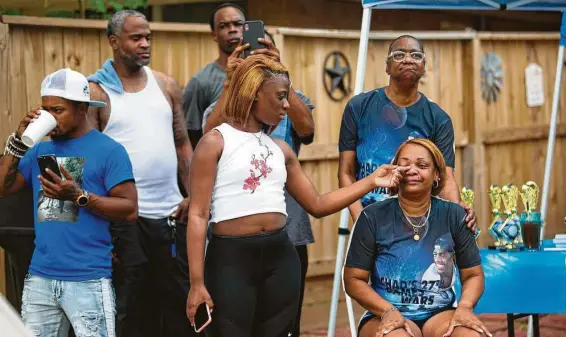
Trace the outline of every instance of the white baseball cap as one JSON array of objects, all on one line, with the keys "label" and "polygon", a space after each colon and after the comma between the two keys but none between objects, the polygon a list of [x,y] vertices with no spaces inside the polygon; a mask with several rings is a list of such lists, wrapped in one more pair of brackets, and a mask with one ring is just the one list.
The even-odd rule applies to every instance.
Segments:
[{"label": "white baseball cap", "polygon": [[55,96],[74,101],[87,103],[91,106],[100,107],[105,107],[106,103],[98,101],[92,101],[90,98],[90,93],[88,81],[84,75],[69,68],[65,68],[57,71],[46,76],[41,85],[41,97],[48,96]]}]

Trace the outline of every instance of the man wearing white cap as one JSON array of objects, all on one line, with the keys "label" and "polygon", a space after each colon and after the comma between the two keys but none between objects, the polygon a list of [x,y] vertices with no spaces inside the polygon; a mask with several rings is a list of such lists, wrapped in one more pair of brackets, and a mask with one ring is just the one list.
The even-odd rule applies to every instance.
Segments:
[{"label": "man wearing white cap", "polygon": [[[0,197],[12,194],[27,186],[32,187],[34,196],[35,248],[28,274],[25,279],[22,303],[22,320],[34,336],[51,337],[66,336],[71,324],[77,336],[115,336],[115,307],[111,277],[111,255],[112,246],[109,221],[134,221],[137,217],[137,195],[130,160],[126,151],[120,144],[96,130],[89,123],[86,116],[88,106],[104,106],[103,102],[91,101],[87,80],[81,73],[67,69],[62,69],[47,76],[41,84],[42,107],[28,113],[20,123],[18,130],[9,137],[4,154],[0,159]],[[42,135],[49,134],[51,141],[33,142],[26,138],[33,128],[36,132],[39,125],[50,125],[43,129]],[[53,200],[62,201],[63,207],[56,206]],[[51,125],[43,120],[55,118]]]}]

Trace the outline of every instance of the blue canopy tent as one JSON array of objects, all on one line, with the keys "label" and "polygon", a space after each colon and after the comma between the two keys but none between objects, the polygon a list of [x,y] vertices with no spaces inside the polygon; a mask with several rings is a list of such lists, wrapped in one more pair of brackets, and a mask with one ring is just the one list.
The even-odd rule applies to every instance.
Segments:
[{"label": "blue canopy tent", "polygon": [[[566,0],[362,0],[363,12],[354,94],[360,94],[363,90],[372,9],[409,9],[432,10],[512,10],[535,11],[563,11],[560,32],[560,38],[551,117],[549,128],[548,144],[546,156],[544,180],[542,190],[541,210],[543,219],[546,219],[553,155],[555,142],[557,118],[560,93],[560,89],[564,59],[564,49],[566,42]],[[334,336],[335,322],[337,311],[346,236],[348,235],[348,224],[349,214],[348,209],[344,209],[341,214],[340,220],[339,239],[336,260],[334,282],[328,332],[328,337]],[[357,335],[354,319],[351,299],[346,295],[346,300],[352,337]],[[532,324],[530,318],[529,331]]]}]

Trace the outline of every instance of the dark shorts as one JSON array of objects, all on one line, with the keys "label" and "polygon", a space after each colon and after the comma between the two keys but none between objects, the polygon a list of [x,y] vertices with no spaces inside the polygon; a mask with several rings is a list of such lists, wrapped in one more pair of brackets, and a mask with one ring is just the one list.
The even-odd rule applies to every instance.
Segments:
[{"label": "dark shorts", "polygon": [[[453,307],[445,307],[447,308],[440,309],[433,312],[429,318],[418,320],[410,320],[413,321],[422,331],[422,329],[427,321],[431,318],[440,313],[446,311],[455,310],[455,308]],[[362,318],[359,324],[358,329],[358,334],[359,336],[361,330],[365,324],[366,324],[372,319],[376,317],[375,315],[371,314],[366,317]]]}]

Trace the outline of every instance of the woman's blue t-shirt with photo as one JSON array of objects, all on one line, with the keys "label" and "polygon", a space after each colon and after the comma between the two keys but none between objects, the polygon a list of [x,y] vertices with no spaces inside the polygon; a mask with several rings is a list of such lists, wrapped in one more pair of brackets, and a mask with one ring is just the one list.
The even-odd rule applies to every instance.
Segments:
[{"label": "woman's blue t-shirt with photo", "polygon": [[[472,232],[467,228],[465,218],[467,214],[462,206],[433,196],[427,225],[419,230],[419,240],[414,239],[414,231],[404,216],[397,197],[390,197],[365,208],[356,221],[350,241],[345,266],[370,271],[370,284],[379,295],[393,305],[407,318],[413,320],[422,320],[430,318],[434,313],[449,307],[455,307],[456,299],[454,284],[459,275],[457,270],[474,267],[481,264],[479,251]],[[365,316],[374,315],[368,312]]]},{"label": "woman's blue t-shirt with photo", "polygon": [[[398,148],[404,141],[414,138],[426,138],[434,142],[443,154],[447,166],[455,168],[455,148],[453,124],[448,114],[423,94],[417,102],[407,107],[398,107],[386,96],[384,87],[357,95],[348,101],[343,114],[339,138],[339,152],[356,151],[357,163],[357,179],[361,180],[375,171],[381,165],[391,163]],[[362,197],[361,201],[363,206],[367,206],[388,196],[387,188],[377,188]]]}]

